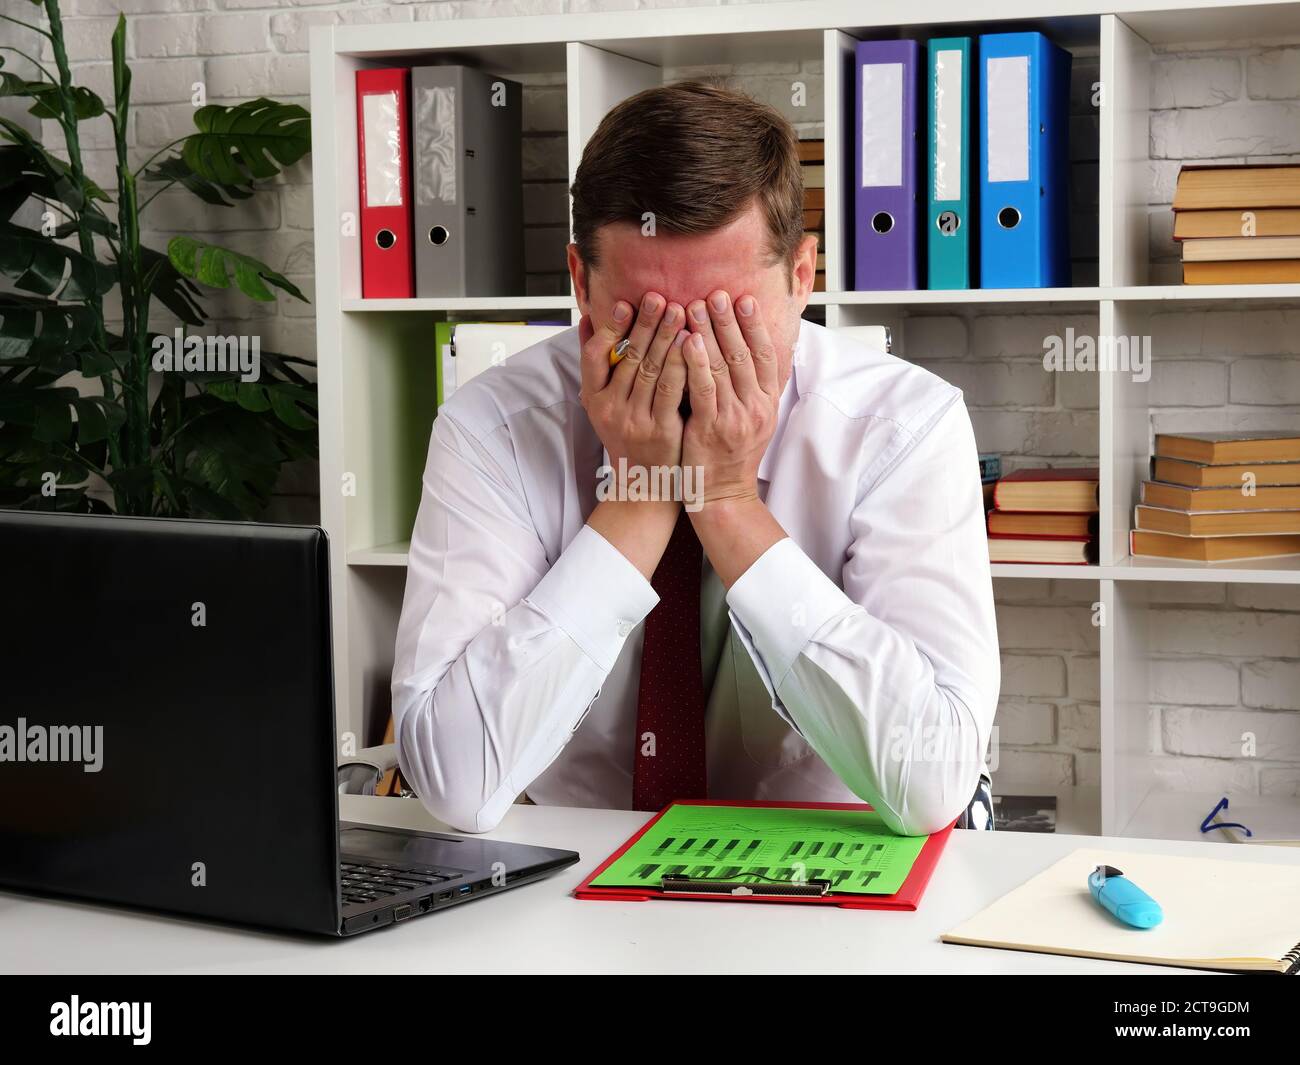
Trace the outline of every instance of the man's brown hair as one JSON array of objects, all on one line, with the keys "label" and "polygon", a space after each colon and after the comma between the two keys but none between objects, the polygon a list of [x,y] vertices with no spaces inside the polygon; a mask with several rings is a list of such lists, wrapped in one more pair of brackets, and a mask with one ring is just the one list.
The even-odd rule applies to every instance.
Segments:
[{"label": "man's brown hair", "polygon": [[658,230],[685,235],[712,232],[735,220],[755,198],[767,221],[771,262],[784,262],[789,281],[793,256],[803,234],[803,190],[796,133],[778,111],[745,95],[705,81],[693,80],[643,90],[618,104],[606,114],[586,146],[571,189],[574,242],[587,269],[598,267],[596,232],[603,225],[620,221],[642,226],[649,211]]}]

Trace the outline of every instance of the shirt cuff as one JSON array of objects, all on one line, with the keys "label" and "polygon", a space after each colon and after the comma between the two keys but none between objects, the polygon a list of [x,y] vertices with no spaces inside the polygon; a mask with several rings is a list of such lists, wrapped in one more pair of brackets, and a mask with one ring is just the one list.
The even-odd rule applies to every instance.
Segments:
[{"label": "shirt cuff", "polygon": [[774,696],[799,655],[812,637],[835,617],[854,607],[854,603],[833,581],[829,579],[792,539],[786,538],[769,547],[733,585],[726,598],[731,614],[747,634],[769,677]]},{"label": "shirt cuff", "polygon": [[606,673],[612,669],[628,636],[659,601],[659,596],[639,570],[599,533],[585,524],[525,600],[540,611],[571,637],[589,658]]}]

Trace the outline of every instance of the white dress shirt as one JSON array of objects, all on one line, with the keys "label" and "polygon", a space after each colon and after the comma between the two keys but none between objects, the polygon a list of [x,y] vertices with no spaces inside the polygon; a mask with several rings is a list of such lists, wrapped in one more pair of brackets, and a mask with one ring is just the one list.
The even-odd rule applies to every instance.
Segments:
[{"label": "white dress shirt", "polygon": [[[989,741],[1001,678],[976,444],[960,392],[928,371],[803,320],[774,435],[759,467],[760,494],[786,532],[727,592],[705,559],[701,599],[709,798],[870,802],[898,833],[925,833],[951,823],[973,796]],[[643,620],[659,600],[650,583],[622,554],[584,522],[593,508],[604,450],[579,402],[579,341],[575,327],[521,352],[457,390],[435,419],[411,547],[392,686],[399,762],[405,778],[436,817],[463,831],[489,831],[522,793],[537,803],[630,809]]]}]

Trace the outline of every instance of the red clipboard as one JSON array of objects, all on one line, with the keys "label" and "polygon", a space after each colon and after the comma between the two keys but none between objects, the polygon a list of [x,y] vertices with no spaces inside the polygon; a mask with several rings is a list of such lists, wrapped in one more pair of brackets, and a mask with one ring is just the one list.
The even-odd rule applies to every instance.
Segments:
[{"label": "red clipboard", "polygon": [[[830,894],[822,896],[737,896],[709,893],[665,892],[647,888],[594,886],[592,882],[654,826],[673,804],[670,803],[612,854],[574,890],[574,897],[581,900],[644,901],[654,899],[720,902],[764,902],[807,905],[832,905],[844,908],[915,911],[927,886],[953,828],[952,824],[928,837],[901,888],[892,895],[864,895]],[[691,800],[688,805],[742,808],[773,808],[872,811],[871,805],[846,803]]]}]

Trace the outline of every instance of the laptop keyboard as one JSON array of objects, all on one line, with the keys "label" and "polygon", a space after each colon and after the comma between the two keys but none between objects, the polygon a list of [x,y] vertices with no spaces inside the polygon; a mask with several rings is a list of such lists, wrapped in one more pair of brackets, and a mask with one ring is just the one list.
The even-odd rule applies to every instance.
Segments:
[{"label": "laptop keyboard", "polygon": [[340,861],[340,881],[343,905],[369,903],[414,890],[424,891],[438,884],[459,877],[460,873],[423,866],[405,866],[383,863]]}]

